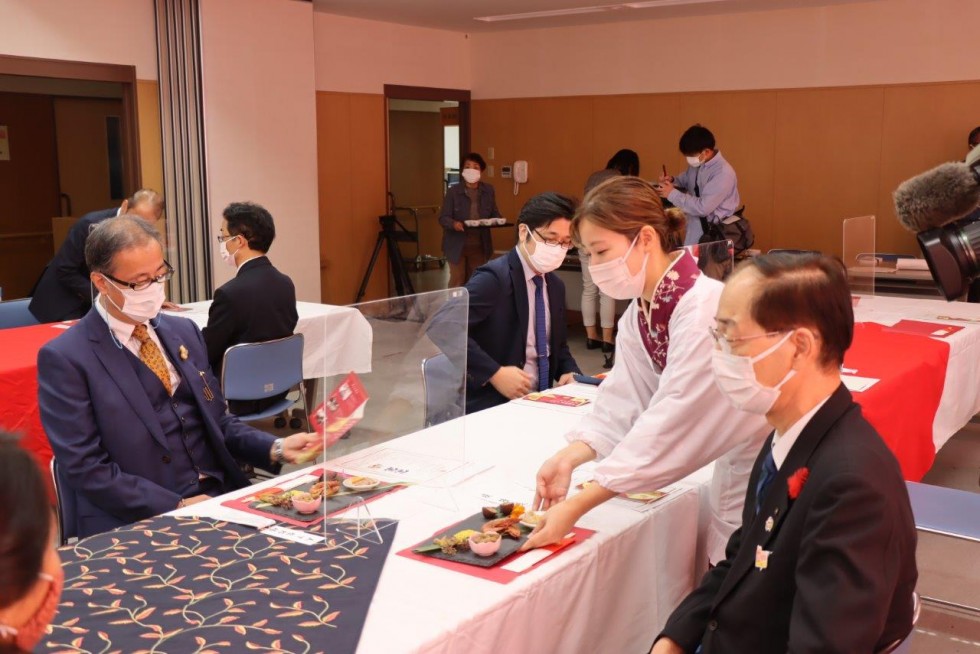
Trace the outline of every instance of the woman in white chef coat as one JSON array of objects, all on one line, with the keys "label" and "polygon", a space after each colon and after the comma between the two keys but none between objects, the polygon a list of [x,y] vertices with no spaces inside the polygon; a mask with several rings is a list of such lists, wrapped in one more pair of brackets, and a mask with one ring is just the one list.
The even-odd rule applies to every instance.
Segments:
[{"label": "woman in white chef coat", "polygon": [[[711,562],[723,560],[725,543],[740,521],[748,475],[769,428],[763,417],[734,410],[716,386],[711,368],[712,341],[710,334],[723,284],[702,274],[692,254],[678,246],[685,240],[686,218],[679,209],[665,210],[652,184],[637,177],[615,177],[599,185],[587,195],[572,224],[572,237],[591,255],[590,273],[601,291],[617,299],[634,300],[620,320],[615,365],[600,387],[593,413],[565,437],[569,444],[543,464],[538,472],[534,505],[549,511],[525,547],[537,547],[559,541],[585,512],[621,493],[656,490],[675,482],[715,460],[709,503],[712,515],[706,544]],[[594,483],[566,500],[573,469],[595,458]]]}]

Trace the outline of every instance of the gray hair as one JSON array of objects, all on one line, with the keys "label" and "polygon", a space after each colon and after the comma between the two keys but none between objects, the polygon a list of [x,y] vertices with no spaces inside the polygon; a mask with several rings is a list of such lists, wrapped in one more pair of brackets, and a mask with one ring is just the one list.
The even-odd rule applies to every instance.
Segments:
[{"label": "gray hair", "polygon": [[114,256],[120,251],[142,246],[155,240],[162,247],[160,235],[154,227],[139,217],[130,215],[122,215],[100,222],[91,229],[85,243],[85,259],[87,267],[93,272],[112,273]]},{"label": "gray hair", "polygon": [[147,188],[143,188],[136,191],[128,200],[128,207],[134,207],[140,204],[147,204],[151,206],[155,209],[161,212],[165,210],[165,201],[163,196],[155,190]]}]

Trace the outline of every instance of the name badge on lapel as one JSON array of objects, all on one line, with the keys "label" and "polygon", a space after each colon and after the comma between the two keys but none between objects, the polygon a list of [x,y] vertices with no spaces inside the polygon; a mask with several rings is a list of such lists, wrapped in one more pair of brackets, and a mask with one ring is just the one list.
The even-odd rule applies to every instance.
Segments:
[{"label": "name badge on lapel", "polygon": [[207,381],[205,371],[199,371],[199,374],[202,380],[203,386],[203,394],[206,401],[210,402],[214,400],[215,396]]},{"label": "name badge on lapel", "polygon": [[768,565],[768,560],[772,552],[767,550],[763,550],[762,547],[757,545],[755,561],[755,567],[761,571],[767,569]]},{"label": "name badge on lapel", "polygon": [[178,349],[179,358],[183,361],[187,360],[189,356],[189,353],[187,349],[184,345],[180,345]]},{"label": "name badge on lapel", "polygon": [[767,519],[764,525],[764,528],[767,533],[772,531],[774,527],[774,518],[771,516],[767,518]]}]

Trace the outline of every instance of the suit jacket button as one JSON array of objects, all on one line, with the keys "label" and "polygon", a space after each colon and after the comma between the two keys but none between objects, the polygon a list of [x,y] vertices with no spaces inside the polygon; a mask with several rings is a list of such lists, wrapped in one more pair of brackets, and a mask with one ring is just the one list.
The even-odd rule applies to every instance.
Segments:
[{"label": "suit jacket button", "polygon": [[717,630],[718,626],[718,624],[717,620],[712,619],[714,620],[709,621],[708,626],[709,631],[713,631]]},{"label": "suit jacket button", "polygon": [[165,464],[170,464],[171,462],[171,457],[167,455],[164,455],[161,460]]}]

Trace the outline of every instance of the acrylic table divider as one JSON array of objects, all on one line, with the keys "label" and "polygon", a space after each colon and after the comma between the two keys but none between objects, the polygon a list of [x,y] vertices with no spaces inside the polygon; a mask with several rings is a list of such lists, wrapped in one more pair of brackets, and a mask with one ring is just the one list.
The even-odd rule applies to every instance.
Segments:
[{"label": "acrylic table divider", "polygon": [[847,271],[852,294],[856,296],[874,296],[876,275],[880,267],[880,263],[877,256],[875,231],[876,227],[876,220],[874,215],[851,218],[843,220],[843,261]]},{"label": "acrylic table divider", "polygon": [[[329,517],[355,521],[358,536],[377,543],[385,536],[371,508],[370,490],[387,488],[421,512],[427,504],[454,510],[457,505],[452,487],[482,469],[467,459],[465,421],[453,420],[463,415],[465,404],[468,303],[468,292],[461,287],[352,305],[369,325],[371,361],[370,371],[351,377],[346,373],[319,379],[310,412],[321,411],[328,423],[320,459],[330,461],[329,472],[336,473],[334,488],[339,495],[350,494],[356,499],[343,511]],[[404,439],[396,445],[391,441],[429,427],[427,439]],[[361,392],[368,399],[351,414],[351,407]],[[342,437],[330,431],[338,425],[338,421],[349,421],[339,429],[346,432]],[[333,520],[323,520],[325,531]],[[320,511],[329,510],[324,502]]]}]

